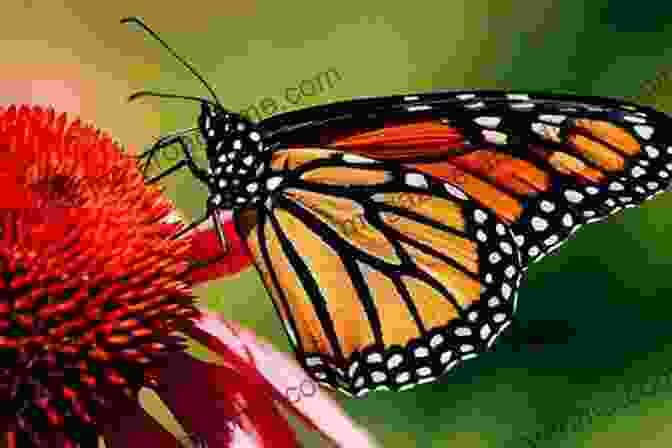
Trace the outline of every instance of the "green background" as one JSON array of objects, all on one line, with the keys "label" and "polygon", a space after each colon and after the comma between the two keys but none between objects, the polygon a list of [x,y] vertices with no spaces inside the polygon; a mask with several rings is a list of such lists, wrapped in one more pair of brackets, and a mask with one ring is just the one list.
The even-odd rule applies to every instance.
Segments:
[{"label": "green background", "polygon": [[[75,78],[84,95],[79,112],[136,150],[151,143],[157,135],[194,125],[199,110],[194,104],[155,99],[126,104],[124,98],[138,88],[203,96],[205,90],[161,48],[135,28],[117,24],[121,17],[137,14],[197,66],[229,108],[239,111],[267,97],[282,101],[284,91],[333,67],[341,76],[333,86],[291,108],[353,97],[410,93],[449,88],[493,88],[548,90],[612,96],[639,95],[641,82],[654,78],[672,57],[672,4],[658,1],[557,1],[455,0],[443,2],[338,1],[332,2],[223,1],[213,2],[120,1],[112,2],[34,0],[3,5],[0,39],[4,79],[31,77],[36,79]],[[379,392],[364,400],[340,399],[347,412],[379,438],[385,447],[552,447],[613,446],[668,447],[672,438],[672,384],[658,380],[657,391],[620,410],[626,390],[666,374],[672,363],[671,297],[672,218],[670,197],[662,195],[652,202],[581,230],[559,253],[532,267],[519,295],[519,323],[501,339],[494,352],[471,361],[438,382],[401,393]],[[255,271],[234,278],[213,282],[197,290],[204,303],[271,339],[281,350],[289,347]],[[202,189],[187,176],[175,176],[166,186],[181,208],[197,216],[204,198]],[[672,100],[663,81],[655,95],[641,99],[672,112]],[[548,433],[591,409],[596,418],[580,426]],[[531,444],[518,438],[546,429],[546,439]],[[11,94],[0,87],[0,101],[13,101]],[[60,68],[45,72],[44,64]]]}]

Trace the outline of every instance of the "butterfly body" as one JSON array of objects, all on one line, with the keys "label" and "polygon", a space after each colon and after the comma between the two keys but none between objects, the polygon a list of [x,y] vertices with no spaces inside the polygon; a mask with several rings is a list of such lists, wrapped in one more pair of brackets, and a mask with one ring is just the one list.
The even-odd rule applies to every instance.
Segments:
[{"label": "butterfly body", "polygon": [[199,119],[199,130],[206,144],[206,151],[209,167],[207,179],[209,194],[207,205],[209,210],[236,210],[255,203],[264,197],[266,188],[263,180],[268,168],[268,158],[261,138],[261,134],[256,125],[238,114],[230,113],[204,102]]},{"label": "butterfly body", "polygon": [[216,221],[219,211],[232,210],[239,236],[245,241],[301,364],[316,381],[359,397],[377,389],[401,390],[434,380],[462,362],[486,351],[514,317],[521,278],[530,264],[553,252],[583,225],[598,221],[624,208],[633,207],[667,189],[672,171],[672,119],[657,110],[611,98],[553,94],[474,90],[360,99],[286,113],[253,123],[207,99],[182,97],[202,102],[198,129],[205,141],[209,164],[207,176],[194,171],[195,177],[209,184],[208,215]]}]

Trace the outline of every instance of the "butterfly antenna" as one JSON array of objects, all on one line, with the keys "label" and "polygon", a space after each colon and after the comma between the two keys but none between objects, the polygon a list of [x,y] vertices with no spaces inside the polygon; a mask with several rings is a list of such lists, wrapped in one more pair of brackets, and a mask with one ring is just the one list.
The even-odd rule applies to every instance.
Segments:
[{"label": "butterfly antenna", "polygon": [[193,66],[175,52],[158,34],[152,30],[138,17],[128,17],[121,20],[121,24],[134,23],[138,25],[147,33],[156,40],[181,63],[186,68],[202,83],[209,92],[217,104],[221,104],[214,90],[201,75],[197,72]]},{"label": "butterfly antenna", "polygon": [[142,97],[148,96],[164,98],[173,98],[203,102],[214,104],[214,103],[206,98],[202,98],[193,96],[178,95],[174,94],[158,92],[148,91],[139,91],[129,96],[128,101],[130,102]]}]

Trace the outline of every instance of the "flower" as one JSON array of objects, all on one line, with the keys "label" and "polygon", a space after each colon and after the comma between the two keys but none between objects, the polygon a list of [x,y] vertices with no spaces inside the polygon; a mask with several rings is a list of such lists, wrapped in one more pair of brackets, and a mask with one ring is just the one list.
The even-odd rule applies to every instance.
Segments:
[{"label": "flower", "polygon": [[260,373],[275,388],[277,404],[320,433],[325,440],[332,444],[327,446],[375,448],[377,443],[370,434],[354,425],[341,408],[328,394],[325,390],[319,388],[302,368],[288,355],[278,351],[269,343],[255,335],[252,331],[240,327],[237,323],[226,320],[216,313],[203,311],[197,323],[186,331],[189,335],[216,353],[224,353],[232,351]]},{"label": "flower", "polygon": [[201,225],[191,238],[192,258],[197,261],[189,273],[189,278],[196,283],[200,283],[219,278],[231,276],[240,272],[252,265],[252,259],[247,247],[238,234],[230,213],[220,212],[223,233],[227,241],[227,252],[222,257],[222,250],[215,230],[210,219]]},{"label": "flower", "polygon": [[[96,447],[101,436],[108,448],[138,446],[144,443],[159,447],[179,447],[177,437],[155,420],[142,406],[138,398],[141,390],[152,389],[173,413],[186,433],[193,434],[208,447],[299,447],[299,442],[283,411],[299,415],[306,424],[340,447],[344,434],[369,440],[325,395],[313,401],[330,414],[325,422],[307,402],[297,407],[285,395],[281,385],[303,374],[294,363],[277,354],[260,359],[258,346],[248,332],[238,331],[239,337],[217,316],[197,310],[191,289],[199,271],[195,264],[211,254],[197,243],[210,239],[211,230],[201,230],[193,237],[170,239],[182,226],[178,213],[157,187],[145,185],[134,159],[102,132],[47,109],[11,106],[0,110],[0,237],[0,420],[7,447]],[[219,356],[217,363],[199,359],[186,351],[186,341],[197,340]],[[219,273],[230,273],[241,267],[230,264]],[[274,358],[276,368],[268,370],[268,357]]]}]

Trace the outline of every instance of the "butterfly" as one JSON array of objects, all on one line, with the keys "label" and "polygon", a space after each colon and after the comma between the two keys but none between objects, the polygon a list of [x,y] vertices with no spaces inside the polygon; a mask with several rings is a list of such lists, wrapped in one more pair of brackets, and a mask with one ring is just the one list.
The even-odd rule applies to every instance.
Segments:
[{"label": "butterfly", "polygon": [[[209,189],[205,216],[184,230],[211,218],[224,246],[220,211],[232,211],[239,237],[245,242],[302,366],[319,383],[358,397],[377,389],[402,390],[433,381],[463,362],[487,351],[514,316],[521,279],[529,265],[556,250],[584,224],[599,221],[622,209],[635,206],[667,189],[672,168],[672,147],[668,146],[672,121],[664,113],[618,99],[560,94],[474,90],[358,99],[281,114],[256,122],[225,109],[205,80],[138,18],[129,18],[156,39],[205,85],[212,99],[141,91],[132,96],[172,97],[200,102],[201,111],[196,128],[164,137],[140,157],[148,162],[167,146],[179,143],[185,156],[175,165],[147,182],[153,182],[185,166]],[[195,164],[188,132],[199,133],[205,144],[208,170]]]}]

